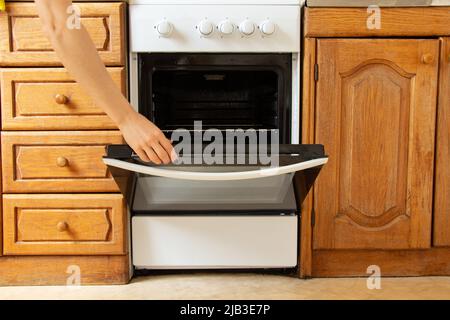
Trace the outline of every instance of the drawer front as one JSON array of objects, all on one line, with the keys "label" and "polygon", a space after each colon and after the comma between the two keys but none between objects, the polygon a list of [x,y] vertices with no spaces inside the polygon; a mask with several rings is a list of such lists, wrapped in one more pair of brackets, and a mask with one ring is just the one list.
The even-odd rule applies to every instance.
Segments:
[{"label": "drawer front", "polygon": [[126,214],[123,197],[119,194],[81,194],[75,195],[53,194],[25,195],[21,194],[15,195],[3,195],[4,209],[3,213],[4,219],[3,223],[4,237],[4,255],[33,255],[108,254],[126,254],[125,239],[125,222]]},{"label": "drawer front", "polygon": [[115,192],[120,190],[102,161],[106,145],[119,143],[123,141],[119,131],[97,131],[83,132],[35,132],[31,133],[21,132],[2,132],[3,191],[7,193],[46,192]]},{"label": "drawer front", "polygon": [[[53,51],[50,43],[42,31],[42,26],[34,4],[30,3],[8,3],[6,9],[6,13],[0,13],[0,66],[30,66],[34,65],[51,66],[57,66],[61,65],[57,56]],[[81,22],[90,35],[101,57],[105,64],[115,66],[124,65],[125,36],[124,23],[124,3],[79,3],[75,5],[81,10]]]},{"label": "drawer front", "polygon": [[[99,107],[95,106],[90,98],[64,69],[60,68],[10,69],[0,69],[0,75],[2,115],[2,130],[69,130],[92,129],[113,129],[117,127],[110,119]],[[110,75],[125,95],[125,86],[124,67],[108,68]]]}]

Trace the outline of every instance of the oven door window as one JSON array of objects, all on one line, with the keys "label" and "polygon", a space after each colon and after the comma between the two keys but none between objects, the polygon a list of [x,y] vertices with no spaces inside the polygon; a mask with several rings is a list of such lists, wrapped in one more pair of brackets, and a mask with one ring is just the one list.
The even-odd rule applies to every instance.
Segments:
[{"label": "oven door window", "polygon": [[296,172],[304,172],[306,180],[312,183],[321,167],[329,160],[324,154],[322,146],[288,146],[288,152],[279,154],[279,166],[231,165],[177,165],[159,166],[143,163],[134,155],[128,146],[109,146],[107,155],[104,160],[119,185],[126,186],[121,189],[128,198],[133,214],[157,214],[166,213],[177,214],[181,213],[192,214],[199,214],[204,212],[221,214],[226,213],[264,214],[281,213],[291,214],[297,212],[298,202],[296,198],[293,181]]}]

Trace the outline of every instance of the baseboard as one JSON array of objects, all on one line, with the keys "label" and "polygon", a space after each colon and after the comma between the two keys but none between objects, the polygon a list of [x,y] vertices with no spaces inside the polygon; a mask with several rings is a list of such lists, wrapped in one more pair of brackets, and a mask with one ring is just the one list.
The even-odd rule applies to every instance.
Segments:
[{"label": "baseboard", "polygon": [[450,248],[434,248],[424,250],[317,250],[313,251],[312,274],[313,277],[341,277],[368,276],[367,268],[372,265],[380,266],[381,276],[450,276]]},{"label": "baseboard", "polygon": [[103,285],[124,284],[128,283],[130,278],[129,259],[129,255],[118,255],[116,256],[4,256],[0,257],[0,286],[5,286],[22,285],[26,286],[43,285],[59,285],[76,284],[78,271],[79,270],[79,285]]}]

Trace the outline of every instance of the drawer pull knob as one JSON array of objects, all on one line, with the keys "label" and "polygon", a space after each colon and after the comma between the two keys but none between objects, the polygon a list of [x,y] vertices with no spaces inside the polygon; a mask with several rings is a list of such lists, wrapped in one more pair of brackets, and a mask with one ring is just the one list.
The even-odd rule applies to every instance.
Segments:
[{"label": "drawer pull knob", "polygon": [[57,94],[55,97],[55,101],[57,104],[64,105],[68,103],[69,102],[69,98],[66,96],[62,94]]},{"label": "drawer pull knob", "polygon": [[67,231],[69,226],[68,226],[67,222],[63,221],[59,222],[58,222],[57,226],[57,230],[60,232],[62,232]]},{"label": "drawer pull knob", "polygon": [[422,62],[425,64],[429,64],[433,63],[434,59],[434,58],[432,54],[424,54],[422,57]]},{"label": "drawer pull knob", "polygon": [[69,165],[68,164],[69,162],[67,158],[63,157],[58,157],[56,161],[57,166],[61,167],[65,167]]}]

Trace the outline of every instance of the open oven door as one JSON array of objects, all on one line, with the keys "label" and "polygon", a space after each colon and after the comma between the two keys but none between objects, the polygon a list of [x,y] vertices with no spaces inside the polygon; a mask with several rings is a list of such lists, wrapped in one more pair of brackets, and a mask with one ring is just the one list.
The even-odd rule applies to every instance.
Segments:
[{"label": "open oven door", "polygon": [[142,162],[127,145],[109,145],[104,160],[126,198],[132,215],[132,236],[133,264],[138,268],[152,269],[253,268],[283,268],[297,266],[299,209],[321,168],[328,160],[322,145],[279,145],[276,156],[277,165],[254,163],[250,154],[246,154],[240,164],[207,165],[193,153],[190,164],[155,165]]}]

